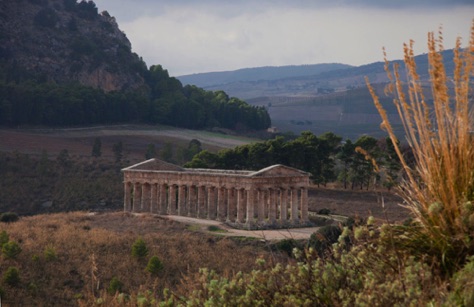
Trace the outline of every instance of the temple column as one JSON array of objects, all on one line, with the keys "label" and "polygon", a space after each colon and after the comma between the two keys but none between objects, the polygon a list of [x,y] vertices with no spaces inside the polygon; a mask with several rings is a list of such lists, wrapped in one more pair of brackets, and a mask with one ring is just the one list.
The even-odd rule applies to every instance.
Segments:
[{"label": "temple column", "polygon": [[132,190],[132,184],[129,182],[125,182],[124,185],[124,211],[127,212],[131,212],[132,210],[132,202],[131,198]]},{"label": "temple column", "polygon": [[301,188],[301,198],[300,202],[301,218],[301,222],[303,222],[304,223],[309,221],[308,214],[308,189],[306,188]]},{"label": "temple column", "polygon": [[186,186],[184,185],[180,185],[178,188],[178,215],[181,216],[185,216],[186,210],[185,205],[186,207]]},{"label": "temple column", "polygon": [[208,190],[208,211],[207,209],[208,215],[208,219],[214,220],[215,218],[216,220],[216,188],[214,187],[209,187]]},{"label": "temple column", "polygon": [[221,187],[220,186],[217,190],[217,219],[221,221],[225,221],[226,211],[225,209],[226,205],[226,192],[225,188]]},{"label": "temple column", "polygon": [[298,189],[292,188],[291,191],[291,218],[290,216],[291,222],[296,223],[298,220]]},{"label": "temple column", "polygon": [[257,204],[258,208],[257,209],[257,218],[258,222],[263,222],[265,218],[265,210],[266,202],[265,204],[266,198],[265,200],[266,190],[258,190],[258,197],[257,195],[258,200]]},{"label": "temple column", "polygon": [[151,183],[151,190],[150,207],[151,207],[150,210],[152,213],[158,213],[158,206],[157,202],[158,198],[157,186],[154,182],[152,185]]},{"label": "temple column", "polygon": [[228,197],[227,216],[227,220],[228,222],[232,222],[236,221],[237,200],[237,193],[235,189],[233,188],[227,190]]},{"label": "temple column", "polygon": [[196,201],[197,193],[197,187],[192,185],[188,187],[188,200],[187,202],[188,216],[193,217],[197,217],[197,199]]},{"label": "temple column", "polygon": [[160,184],[159,201],[159,210],[160,214],[166,214],[168,213],[167,198],[167,186],[164,184]]},{"label": "temple column", "polygon": [[269,204],[268,206],[269,210],[268,215],[269,223],[273,224],[276,220],[276,199],[277,201],[276,194],[276,190],[274,189],[270,189],[269,192]]},{"label": "temple column", "polygon": [[237,192],[237,222],[242,223],[246,222],[245,221],[245,200],[246,202],[245,194],[245,190],[243,189],[238,189]]},{"label": "temple column", "polygon": [[204,186],[199,186],[198,189],[198,201],[197,208],[198,212],[197,213],[197,217],[202,218],[206,218],[207,214],[206,205],[206,187]]},{"label": "temple column", "polygon": [[176,186],[174,185],[169,185],[168,203],[169,213],[171,215],[176,215]]},{"label": "temple column", "polygon": [[246,190],[247,194],[247,208],[246,206],[247,212],[247,216],[246,223],[248,226],[252,226],[254,223],[254,210],[256,194],[256,190],[252,189],[248,189],[250,190]]},{"label": "temple column", "polygon": [[151,194],[150,184],[146,183],[142,185],[142,193],[141,212],[150,212],[150,202]]},{"label": "temple column", "polygon": [[286,189],[282,189],[280,193],[280,219],[282,222],[286,222],[287,220],[288,202],[288,190]]},{"label": "temple column", "polygon": [[265,190],[264,197],[264,207],[263,205],[264,211],[264,219],[268,218],[269,214],[269,204],[270,194],[270,190],[268,189],[269,190]]},{"label": "temple column", "polygon": [[137,182],[134,184],[133,195],[133,207],[132,211],[135,212],[139,212],[141,208],[141,197],[142,191],[141,184]]}]

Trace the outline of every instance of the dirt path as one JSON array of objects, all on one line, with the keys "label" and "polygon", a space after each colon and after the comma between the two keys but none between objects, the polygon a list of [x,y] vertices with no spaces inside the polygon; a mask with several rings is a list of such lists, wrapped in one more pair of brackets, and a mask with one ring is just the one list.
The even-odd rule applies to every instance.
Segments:
[{"label": "dirt path", "polygon": [[[212,220],[206,220],[187,217],[179,216],[167,215],[161,217],[186,224],[197,230],[225,236],[234,236],[251,237],[266,240],[299,239],[307,239],[320,227],[293,228],[291,229],[267,230],[244,230],[232,228],[221,222]],[[208,226],[216,226],[222,231],[212,231],[208,230]]]}]

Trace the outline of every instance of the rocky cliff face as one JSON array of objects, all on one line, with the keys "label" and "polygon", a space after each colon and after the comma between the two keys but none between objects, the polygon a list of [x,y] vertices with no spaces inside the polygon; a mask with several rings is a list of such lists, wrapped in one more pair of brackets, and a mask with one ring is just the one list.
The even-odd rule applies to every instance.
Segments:
[{"label": "rocky cliff face", "polygon": [[131,45],[125,34],[119,29],[114,17],[112,17],[105,11],[99,14],[95,5],[92,1],[60,0],[0,0],[0,66],[4,75],[16,75],[16,78],[27,78],[33,76],[40,79],[60,83],[64,83],[77,81],[82,84],[102,89],[107,92],[117,90],[137,89],[144,86],[143,74],[146,69],[145,63],[135,54],[131,52]]}]

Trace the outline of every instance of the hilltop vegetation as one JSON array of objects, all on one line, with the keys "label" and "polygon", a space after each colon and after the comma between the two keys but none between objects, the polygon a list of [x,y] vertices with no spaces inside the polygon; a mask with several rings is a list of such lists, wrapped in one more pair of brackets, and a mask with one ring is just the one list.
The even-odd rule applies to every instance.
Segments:
[{"label": "hilltop vegetation", "polygon": [[252,106],[239,99],[230,97],[222,91],[206,91],[194,86],[184,86],[175,78],[169,76],[167,70],[156,64],[148,68],[141,58],[131,52],[131,44],[110,15],[106,12],[98,13],[94,1],[56,0],[24,0],[1,2],[2,14],[5,21],[1,24],[0,49],[0,125],[10,126],[29,125],[58,126],[122,123],[164,124],[195,129],[223,128],[242,131],[262,130],[270,126],[270,118],[265,108]]}]

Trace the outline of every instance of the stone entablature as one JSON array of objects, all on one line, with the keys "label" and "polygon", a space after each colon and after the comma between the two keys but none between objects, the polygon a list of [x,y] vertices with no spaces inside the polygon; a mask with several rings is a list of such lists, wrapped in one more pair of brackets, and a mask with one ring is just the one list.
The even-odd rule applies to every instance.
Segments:
[{"label": "stone entablature", "polygon": [[275,165],[256,171],[223,170],[205,169],[192,169],[184,168],[156,159],[151,159],[123,169],[124,177],[124,210],[128,212],[148,212],[166,215],[166,214],[218,220],[239,226],[243,225],[247,228],[258,228],[268,226],[278,226],[283,227],[300,226],[308,223],[308,196],[309,174],[296,169],[281,165]]}]

